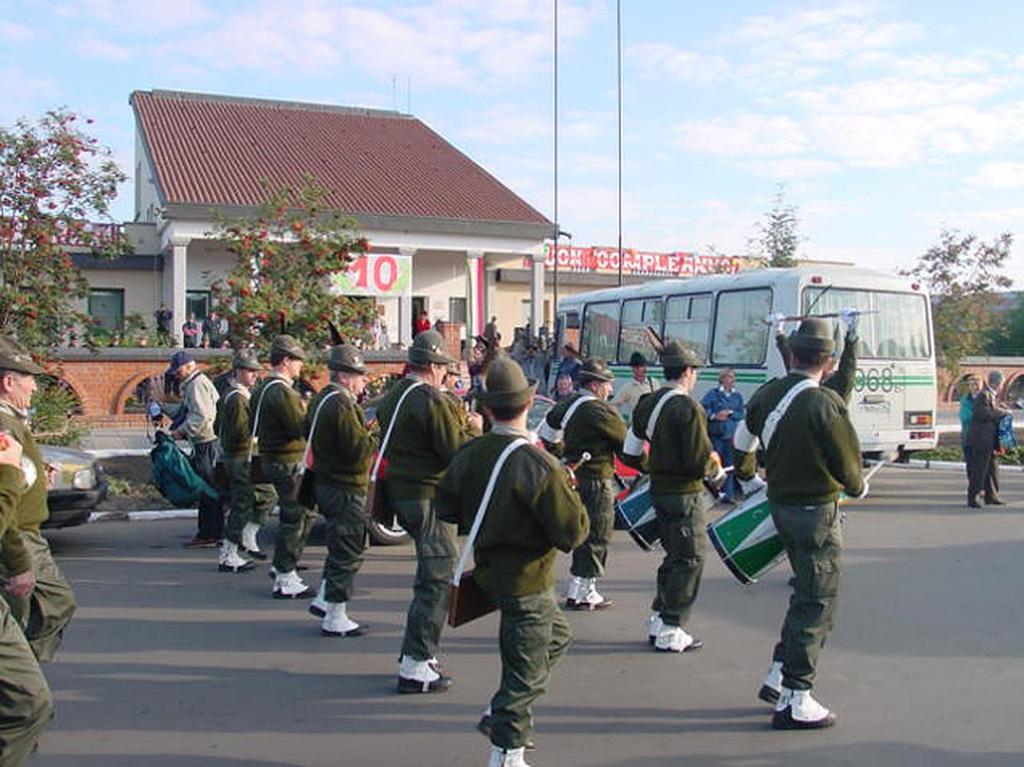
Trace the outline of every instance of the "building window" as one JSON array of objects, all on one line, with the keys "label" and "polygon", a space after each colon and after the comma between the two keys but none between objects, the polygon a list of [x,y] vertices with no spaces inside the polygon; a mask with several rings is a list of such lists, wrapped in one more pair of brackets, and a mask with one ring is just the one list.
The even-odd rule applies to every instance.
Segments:
[{"label": "building window", "polygon": [[457,322],[465,325],[467,322],[467,301],[465,297],[449,297],[449,307],[448,318],[450,322]]},{"label": "building window", "polygon": [[89,290],[88,303],[88,312],[91,317],[98,321],[98,326],[110,332],[122,330],[124,319],[124,289],[116,289],[94,288]]},{"label": "building window", "polygon": [[200,321],[204,319],[208,316],[210,308],[210,291],[186,291],[186,317],[191,314],[195,315],[196,319]]}]

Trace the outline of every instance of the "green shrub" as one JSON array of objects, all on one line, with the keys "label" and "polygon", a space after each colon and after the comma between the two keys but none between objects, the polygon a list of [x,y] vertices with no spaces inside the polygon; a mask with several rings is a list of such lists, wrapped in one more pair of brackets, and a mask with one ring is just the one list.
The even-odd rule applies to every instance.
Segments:
[{"label": "green shrub", "polygon": [[39,443],[64,446],[78,446],[88,431],[73,418],[79,408],[79,404],[73,392],[60,384],[56,379],[40,377],[38,390],[33,398],[32,431]]}]

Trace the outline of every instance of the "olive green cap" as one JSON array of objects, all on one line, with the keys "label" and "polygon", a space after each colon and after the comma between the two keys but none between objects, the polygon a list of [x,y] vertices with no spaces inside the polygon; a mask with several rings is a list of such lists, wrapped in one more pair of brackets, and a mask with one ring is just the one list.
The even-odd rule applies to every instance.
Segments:
[{"label": "olive green cap", "polygon": [[455,361],[445,353],[445,345],[443,336],[438,332],[432,329],[423,331],[416,336],[407,354],[408,361],[414,365],[424,366],[431,363],[447,365]]},{"label": "olive green cap", "polygon": [[501,355],[491,362],[483,383],[483,389],[479,396],[482,405],[491,408],[519,408],[529,402],[537,387],[537,382],[528,380],[519,364],[505,355]]},{"label": "olive green cap", "polygon": [[280,353],[299,360],[305,360],[307,356],[305,351],[294,336],[287,334],[282,334],[275,337],[271,347],[271,354]]},{"label": "olive green cap", "polygon": [[257,371],[262,371],[262,366],[254,349],[239,349],[234,354],[232,358],[232,365],[233,369],[243,369]]},{"label": "olive green cap", "polygon": [[32,375],[44,374],[45,370],[34,362],[30,354],[10,338],[1,338],[0,343],[0,369]]},{"label": "olive green cap", "polygon": [[614,380],[614,374],[603,359],[595,357],[591,357],[584,360],[578,372],[577,376],[580,381],[595,381],[610,382]]},{"label": "olive green cap", "polygon": [[689,367],[693,368],[702,367],[706,364],[705,360],[693,350],[678,341],[670,341],[664,348],[661,354],[661,361],[663,366],[675,368],[685,368]]},{"label": "olive green cap", "polygon": [[791,348],[830,353],[835,349],[835,342],[829,321],[818,318],[807,318],[802,321],[796,331],[790,334],[789,341]]},{"label": "olive green cap", "polygon": [[344,343],[332,347],[327,362],[329,369],[354,374],[366,374],[367,370],[363,356],[357,348],[350,344]]}]

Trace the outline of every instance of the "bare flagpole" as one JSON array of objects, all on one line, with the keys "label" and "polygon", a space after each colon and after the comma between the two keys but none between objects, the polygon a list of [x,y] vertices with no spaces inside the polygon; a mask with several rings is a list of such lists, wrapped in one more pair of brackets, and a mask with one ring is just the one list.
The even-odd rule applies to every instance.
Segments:
[{"label": "bare flagpole", "polygon": [[617,0],[616,32],[617,36],[617,111],[618,159],[617,207],[618,237],[617,245],[618,251],[618,278],[617,283],[621,287],[623,278],[622,203],[622,173],[623,163],[622,140],[623,121],[622,116],[622,67],[621,0]]}]

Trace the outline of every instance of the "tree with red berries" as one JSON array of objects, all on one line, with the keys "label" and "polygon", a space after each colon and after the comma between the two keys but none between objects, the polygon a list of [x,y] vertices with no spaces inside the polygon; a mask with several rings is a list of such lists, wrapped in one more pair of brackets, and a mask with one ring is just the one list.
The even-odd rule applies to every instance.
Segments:
[{"label": "tree with red berries", "polygon": [[51,110],[34,124],[21,118],[13,127],[0,127],[0,335],[16,337],[25,347],[37,352],[60,345],[72,332],[92,325],[80,304],[88,296],[88,284],[74,264],[69,249],[109,257],[126,251],[128,247],[109,213],[119,185],[127,178],[112,159],[112,152],[79,126],[79,116],[65,109]]},{"label": "tree with red berries", "polygon": [[313,350],[331,344],[330,323],[348,340],[367,339],[375,311],[373,299],[339,295],[330,290],[331,276],[345,272],[354,258],[369,251],[369,244],[358,232],[354,221],[324,206],[325,191],[308,178],[300,189],[268,190],[268,199],[251,218],[218,221],[216,234],[235,257],[235,266],[211,286],[214,308],[227,322],[231,346],[253,346],[266,351],[273,339],[283,328]]}]

